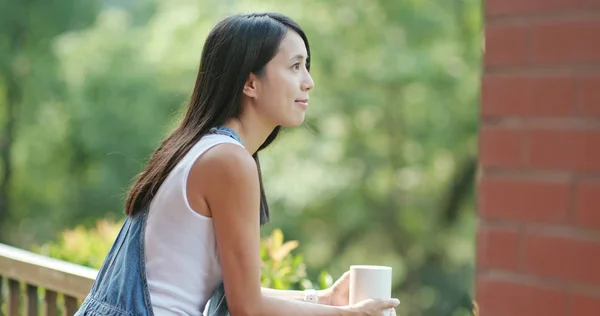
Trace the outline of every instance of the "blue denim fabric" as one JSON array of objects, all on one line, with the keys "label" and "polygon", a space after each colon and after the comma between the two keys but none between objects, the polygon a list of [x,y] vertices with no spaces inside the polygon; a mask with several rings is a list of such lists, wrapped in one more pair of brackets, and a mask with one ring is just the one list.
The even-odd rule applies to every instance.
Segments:
[{"label": "blue denim fabric", "polygon": [[[144,239],[148,211],[148,207],[134,215],[127,217],[103,263],[88,295],[74,316],[103,316],[107,315],[122,316],[154,316],[148,288],[145,266]],[[214,291],[209,304],[209,315],[214,316],[227,314],[223,287],[221,283]],[[241,143],[239,136],[232,130],[222,126],[211,129],[209,133],[227,135]]]},{"label": "blue denim fabric", "polygon": [[224,126],[217,126],[219,127],[214,127],[210,129],[209,133],[212,134],[219,134],[231,137],[237,141],[241,144],[242,144],[242,142],[236,132],[229,128]]},{"label": "blue denim fabric", "polygon": [[144,233],[148,212],[147,208],[137,214],[126,219],[116,239],[108,253],[101,267],[90,292],[75,315],[80,316],[97,316],[101,315],[130,316],[154,315],[152,311],[146,278],[144,248]]}]

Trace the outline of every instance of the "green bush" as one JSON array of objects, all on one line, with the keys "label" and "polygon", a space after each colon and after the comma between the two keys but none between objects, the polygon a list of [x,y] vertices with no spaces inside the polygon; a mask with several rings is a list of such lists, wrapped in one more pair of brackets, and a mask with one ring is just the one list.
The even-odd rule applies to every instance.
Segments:
[{"label": "green bush", "polygon": [[[300,245],[296,240],[285,241],[281,229],[274,229],[272,234],[261,240],[260,255],[262,261],[261,270],[261,280],[262,286],[277,289],[295,289],[299,290],[312,288],[319,289],[325,288],[331,285],[331,277],[326,271],[322,271],[317,282],[312,282],[307,276],[306,269],[302,255],[291,253]],[[51,257],[96,269],[99,269],[123,223],[119,221],[99,220],[94,228],[86,229],[81,226],[62,232],[57,240],[40,246],[34,247],[33,251]]]},{"label": "green bush", "polygon": [[285,242],[283,232],[279,229],[274,229],[271,235],[261,240],[261,259],[262,263],[261,270],[261,286],[276,289],[294,289],[298,290],[309,289],[323,289],[330,286],[332,282],[332,278],[327,271],[322,271],[319,276],[317,284],[311,282],[307,276],[302,254],[295,255],[291,252],[299,246],[298,241],[292,240]]},{"label": "green bush", "polygon": [[94,228],[89,229],[79,226],[73,229],[64,231],[59,235],[57,240],[43,245],[34,247],[33,251],[47,256],[96,269],[99,269],[104,259],[116,237],[123,223],[122,221],[98,220]]}]

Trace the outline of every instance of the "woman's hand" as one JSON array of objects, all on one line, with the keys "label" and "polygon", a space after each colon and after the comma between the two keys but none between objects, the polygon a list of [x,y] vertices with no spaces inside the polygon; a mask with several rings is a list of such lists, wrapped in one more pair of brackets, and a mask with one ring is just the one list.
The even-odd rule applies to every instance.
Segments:
[{"label": "woman's hand", "polygon": [[[331,287],[322,291],[319,296],[319,303],[322,304],[336,306],[349,306],[349,296],[350,272],[346,271]],[[391,309],[390,316],[396,316],[396,311],[392,308],[399,304],[399,300],[393,299],[391,300],[370,300],[364,301],[349,307],[350,308],[367,314],[362,315],[383,315],[383,311],[387,309]],[[380,310],[380,305],[387,306],[386,303],[392,304],[386,307]]]},{"label": "woman's hand", "polygon": [[336,306],[345,306],[349,305],[349,292],[350,274],[348,270],[329,288],[322,291],[319,296],[319,303],[322,304]]},{"label": "woman's hand", "polygon": [[384,312],[388,310],[390,311],[389,316],[396,316],[395,307],[399,305],[400,301],[397,299],[386,299],[382,300],[376,299],[369,299],[360,302],[354,305],[348,306],[348,309],[358,313],[358,315],[371,316],[384,316]]}]

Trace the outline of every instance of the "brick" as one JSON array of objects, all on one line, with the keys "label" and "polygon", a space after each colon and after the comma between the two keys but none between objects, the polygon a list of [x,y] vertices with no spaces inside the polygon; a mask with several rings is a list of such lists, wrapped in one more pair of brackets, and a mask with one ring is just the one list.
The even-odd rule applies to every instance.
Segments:
[{"label": "brick", "polygon": [[592,296],[584,294],[574,293],[570,295],[571,315],[578,316],[598,316],[600,309],[600,296]]},{"label": "brick", "polygon": [[518,263],[519,235],[517,228],[498,228],[483,226],[478,230],[477,237],[477,264],[478,268],[491,269],[495,269],[516,270]]},{"label": "brick", "polygon": [[531,34],[531,58],[534,64],[560,64],[596,62],[600,61],[600,27],[600,21],[566,21],[564,22],[556,22],[532,26]]},{"label": "brick", "polygon": [[523,146],[521,131],[518,130],[500,127],[483,126],[480,133],[480,137],[479,160],[483,167],[517,167],[524,165]]},{"label": "brick", "polygon": [[590,77],[586,78],[581,78],[581,114],[585,116],[593,116],[600,117],[600,77]]},{"label": "brick", "polygon": [[600,181],[583,181],[576,184],[575,203],[575,213],[576,211],[575,220],[576,224],[582,227],[597,229],[600,229]]},{"label": "brick", "polygon": [[545,182],[543,181],[503,179],[488,177],[484,176],[480,185],[480,191],[478,195],[479,203],[480,215],[486,219],[511,220],[530,222],[549,223],[564,223],[567,219],[567,211],[569,199],[570,185],[567,181],[555,182]]},{"label": "brick", "polygon": [[486,15],[490,16],[512,14],[547,13],[583,10],[591,10],[600,8],[600,2],[596,0],[524,0],[486,0]]},{"label": "brick", "polygon": [[527,108],[530,115],[538,117],[543,116],[568,116],[573,114],[576,92],[576,82],[572,78],[562,77],[537,77],[531,79],[530,94],[531,92],[531,100]]},{"label": "brick", "polygon": [[553,236],[531,235],[526,234],[523,236],[522,265],[522,271],[526,273],[538,276],[566,280],[583,284],[596,286],[600,285],[600,246],[600,242],[581,240],[565,236]]},{"label": "brick", "polygon": [[485,29],[485,47],[484,62],[486,67],[495,66],[500,66],[521,65],[525,64],[527,56],[528,39],[527,38],[527,29],[521,26],[487,26]]},{"label": "brick", "polygon": [[596,171],[600,171],[600,132],[596,131],[589,131],[565,129],[537,129],[526,132],[529,139],[529,149],[528,166],[545,170],[572,171],[580,171],[585,172]]},{"label": "brick", "polygon": [[529,112],[523,108],[529,106],[531,99],[530,79],[525,77],[494,76],[484,75],[482,83],[482,107],[481,111],[484,118],[504,116],[522,116]]},{"label": "brick", "polygon": [[500,280],[491,279],[484,276],[478,276],[476,284],[476,299],[479,305],[481,315],[490,316],[530,316],[534,315],[555,316],[565,316],[568,302],[567,296],[563,291],[545,288],[540,286],[527,285]]},{"label": "brick", "polygon": [[485,76],[482,85],[482,113],[483,117],[513,116],[522,117],[540,117],[544,116],[551,117],[559,117],[572,116],[574,107],[576,92],[576,82],[572,78],[564,77],[534,77],[512,76]]}]

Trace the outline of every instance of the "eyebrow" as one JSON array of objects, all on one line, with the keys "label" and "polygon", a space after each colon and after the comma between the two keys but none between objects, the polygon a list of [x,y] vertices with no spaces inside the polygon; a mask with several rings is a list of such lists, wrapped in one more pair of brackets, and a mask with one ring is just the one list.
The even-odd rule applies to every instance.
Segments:
[{"label": "eyebrow", "polygon": [[308,56],[304,56],[304,55],[303,55],[300,54],[296,55],[289,60],[301,60],[308,59]]}]

